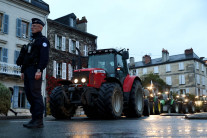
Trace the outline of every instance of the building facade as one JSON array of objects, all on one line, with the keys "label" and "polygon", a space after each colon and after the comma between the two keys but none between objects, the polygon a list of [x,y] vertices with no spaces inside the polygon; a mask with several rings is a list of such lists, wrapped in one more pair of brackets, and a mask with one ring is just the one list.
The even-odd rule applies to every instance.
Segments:
[{"label": "building facade", "polygon": [[203,58],[199,58],[193,51],[193,49],[188,49],[184,51],[184,54],[169,56],[169,52],[163,48],[162,52],[162,56],[161,58],[153,59],[148,55],[143,56],[143,60],[138,62],[134,62],[133,56],[130,60],[130,72],[131,74],[140,76],[151,73],[157,74],[171,87],[170,91],[175,92],[180,94],[184,94],[188,93],[196,95],[206,95],[207,83],[206,84],[207,74],[207,66],[204,61]]},{"label": "building facade", "polygon": [[[88,52],[88,51],[92,50],[97,49],[97,36],[87,33],[87,21],[85,17],[81,17],[83,18],[81,20],[77,19],[74,13],[72,13],[54,20],[48,19],[48,39],[51,45],[49,63],[47,67],[47,78],[51,78],[52,77],[56,79],[67,80],[71,80],[71,79],[73,75],[73,70],[78,68],[78,65],[81,64],[82,68],[87,68]],[[77,49],[76,51],[77,47],[80,51],[80,55]]]},{"label": "building facade", "polygon": [[[47,17],[49,13],[49,5],[44,2],[40,0],[0,0],[0,83],[4,84],[7,87],[13,88],[13,92],[11,108],[12,108],[18,112],[28,111],[29,105],[26,99],[25,93],[23,89],[24,85],[22,80],[20,78],[20,67],[16,66],[16,61],[19,55],[20,50],[23,44],[27,44],[31,37],[31,18],[39,18],[47,24]],[[43,32],[42,30],[43,35],[47,36],[47,27],[44,27]]]}]

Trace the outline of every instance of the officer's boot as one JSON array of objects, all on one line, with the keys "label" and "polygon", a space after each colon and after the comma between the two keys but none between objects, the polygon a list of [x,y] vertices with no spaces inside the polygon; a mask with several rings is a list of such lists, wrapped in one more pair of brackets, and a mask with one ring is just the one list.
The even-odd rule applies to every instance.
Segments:
[{"label": "officer's boot", "polygon": [[36,119],[38,120],[31,121],[33,122],[29,124],[24,127],[31,128],[40,128],[44,127],[43,123],[43,119]]},{"label": "officer's boot", "polygon": [[32,120],[31,120],[27,123],[23,124],[24,127],[26,127],[30,124],[34,122],[33,118]]}]

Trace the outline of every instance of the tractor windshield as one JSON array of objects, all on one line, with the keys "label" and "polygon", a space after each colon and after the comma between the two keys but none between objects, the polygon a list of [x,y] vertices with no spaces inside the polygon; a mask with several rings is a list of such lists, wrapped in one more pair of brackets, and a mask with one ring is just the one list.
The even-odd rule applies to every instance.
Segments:
[{"label": "tractor windshield", "polygon": [[88,68],[101,68],[105,70],[108,74],[115,75],[114,58],[114,54],[112,53],[108,53],[110,54],[104,54],[90,55],[89,58],[88,64]]}]

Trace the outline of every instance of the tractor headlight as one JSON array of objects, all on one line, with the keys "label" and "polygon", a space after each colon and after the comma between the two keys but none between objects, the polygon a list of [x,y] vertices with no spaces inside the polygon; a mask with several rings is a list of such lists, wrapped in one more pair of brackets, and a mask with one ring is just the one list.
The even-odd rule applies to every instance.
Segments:
[{"label": "tractor headlight", "polygon": [[86,78],[82,78],[81,81],[83,83],[87,82],[86,81]]},{"label": "tractor headlight", "polygon": [[153,97],[153,94],[150,94],[151,97]]},{"label": "tractor headlight", "polygon": [[74,83],[78,83],[78,79],[74,79]]}]

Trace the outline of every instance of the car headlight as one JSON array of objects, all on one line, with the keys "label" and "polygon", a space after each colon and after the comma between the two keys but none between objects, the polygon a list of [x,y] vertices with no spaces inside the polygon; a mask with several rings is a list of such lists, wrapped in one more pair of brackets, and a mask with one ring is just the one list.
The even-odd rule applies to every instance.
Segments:
[{"label": "car headlight", "polygon": [[74,83],[78,83],[78,79],[74,79]]},{"label": "car headlight", "polygon": [[87,82],[86,81],[86,78],[82,78],[81,81],[83,83]]}]

